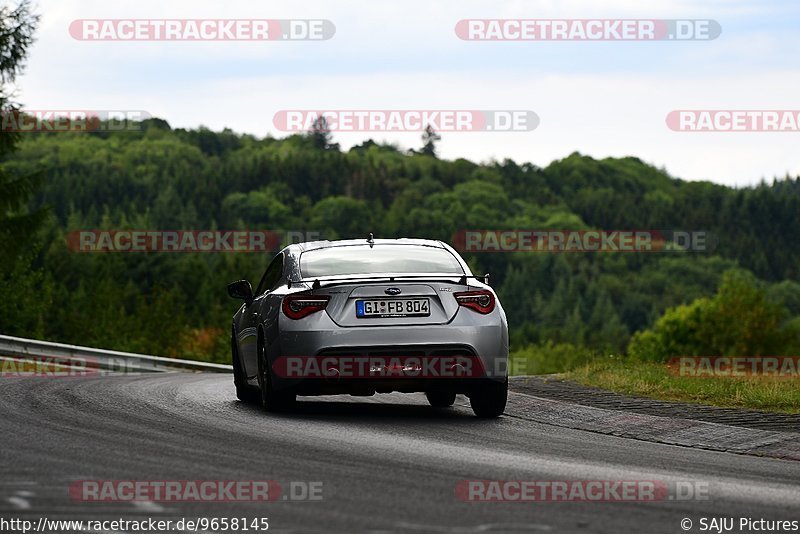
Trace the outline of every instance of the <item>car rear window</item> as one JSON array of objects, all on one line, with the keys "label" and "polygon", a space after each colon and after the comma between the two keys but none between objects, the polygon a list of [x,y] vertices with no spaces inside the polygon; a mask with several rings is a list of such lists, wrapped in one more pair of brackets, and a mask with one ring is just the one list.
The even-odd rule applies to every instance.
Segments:
[{"label": "car rear window", "polygon": [[300,262],[301,275],[305,278],[310,278],[360,274],[394,274],[429,273],[466,274],[458,261],[447,249],[415,245],[391,245],[381,244],[373,247],[357,245],[318,249],[305,252],[301,255]]}]

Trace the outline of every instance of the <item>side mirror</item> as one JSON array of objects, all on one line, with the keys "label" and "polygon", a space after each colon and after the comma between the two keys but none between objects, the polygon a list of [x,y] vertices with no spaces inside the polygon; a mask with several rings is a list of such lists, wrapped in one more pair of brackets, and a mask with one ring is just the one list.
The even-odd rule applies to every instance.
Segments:
[{"label": "side mirror", "polygon": [[253,293],[251,285],[247,280],[239,280],[228,285],[227,287],[228,295],[233,298],[244,300],[248,306],[253,302]]}]

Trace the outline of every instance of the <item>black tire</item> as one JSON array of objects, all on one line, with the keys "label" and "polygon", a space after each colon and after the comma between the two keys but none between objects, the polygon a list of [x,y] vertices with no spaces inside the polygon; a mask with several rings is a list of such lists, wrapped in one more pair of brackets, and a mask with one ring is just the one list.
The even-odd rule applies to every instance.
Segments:
[{"label": "black tire", "polygon": [[445,408],[453,405],[456,397],[456,393],[452,391],[439,390],[425,392],[425,394],[431,406],[438,408]]},{"label": "black tire", "polygon": [[232,333],[231,342],[233,377],[237,398],[241,401],[250,404],[258,404],[260,399],[257,391],[252,387],[248,385],[238,356],[238,351],[234,333]]},{"label": "black tire", "polygon": [[276,391],[273,386],[269,363],[268,363],[261,336],[259,336],[257,348],[258,352],[258,378],[260,393],[260,401],[262,406],[266,411],[275,412],[290,411],[295,407],[296,399],[296,395],[291,391]]},{"label": "black tire", "polygon": [[470,396],[470,400],[471,406],[475,415],[481,418],[495,418],[500,416],[504,411],[507,402],[508,390],[508,378],[503,382],[487,381],[475,388]]}]

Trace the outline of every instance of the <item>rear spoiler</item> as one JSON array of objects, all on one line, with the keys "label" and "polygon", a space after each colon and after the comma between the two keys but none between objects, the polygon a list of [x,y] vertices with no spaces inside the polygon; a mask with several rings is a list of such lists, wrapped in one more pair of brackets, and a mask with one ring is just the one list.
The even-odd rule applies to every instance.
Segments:
[{"label": "rear spoiler", "polygon": [[[469,275],[459,275],[455,274],[451,275],[444,274],[440,275],[405,275],[356,277],[347,279],[335,278],[322,278],[293,280],[289,280],[287,285],[290,289],[292,285],[303,284],[311,284],[312,289],[319,289],[324,283],[326,287],[356,283],[379,283],[392,282],[400,280],[412,280],[424,282],[439,282],[456,283],[460,285],[466,285],[468,279],[476,279],[489,286],[490,274],[487,273],[481,276]],[[453,278],[458,278],[457,282],[452,281]]]}]

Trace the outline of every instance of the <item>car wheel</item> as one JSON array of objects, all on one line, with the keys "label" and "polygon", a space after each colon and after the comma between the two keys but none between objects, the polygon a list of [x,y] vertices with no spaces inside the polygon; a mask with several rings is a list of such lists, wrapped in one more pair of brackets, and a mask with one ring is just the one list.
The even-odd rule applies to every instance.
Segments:
[{"label": "car wheel", "polygon": [[452,406],[455,402],[456,394],[455,392],[449,391],[436,390],[426,392],[425,394],[431,406],[438,408],[444,408]]},{"label": "car wheel", "polygon": [[296,395],[289,391],[276,391],[273,386],[269,363],[268,363],[262,340],[259,336],[258,347],[258,380],[260,391],[260,397],[261,403],[264,409],[271,412],[286,411],[290,410],[294,407],[296,400]]},{"label": "car wheel", "polygon": [[238,350],[234,334],[232,334],[231,341],[233,376],[236,393],[237,398],[241,401],[247,403],[255,404],[259,402],[259,396],[255,390],[247,384],[238,355]]},{"label": "car wheel", "polygon": [[508,393],[508,378],[504,382],[488,381],[476,387],[470,395],[470,401],[472,409],[476,416],[483,418],[494,418],[502,415],[506,405]]}]

